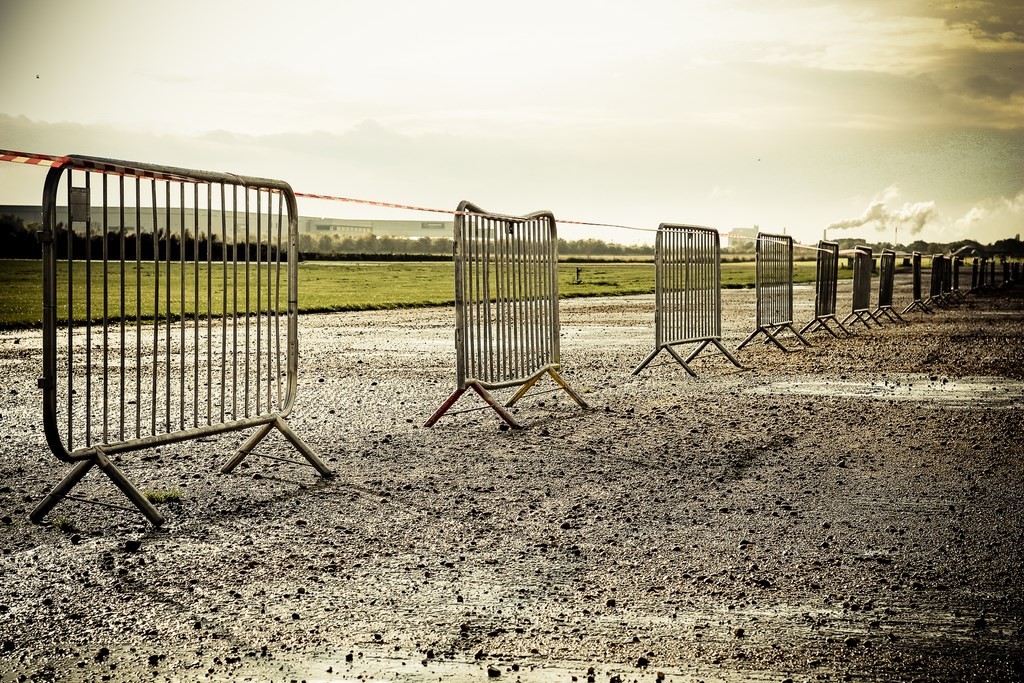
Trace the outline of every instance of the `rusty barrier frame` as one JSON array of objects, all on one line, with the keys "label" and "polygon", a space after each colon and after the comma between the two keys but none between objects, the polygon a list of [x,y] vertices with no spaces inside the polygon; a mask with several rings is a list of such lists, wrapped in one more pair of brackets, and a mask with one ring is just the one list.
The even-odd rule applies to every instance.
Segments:
[{"label": "rusty barrier frame", "polygon": [[834,337],[839,338],[839,334],[830,327],[827,322],[831,321],[847,336],[853,334],[838,320],[836,310],[838,283],[839,257],[839,243],[820,240],[817,246],[816,269],[815,306],[815,318],[809,322],[800,330],[801,334],[811,333],[822,330],[826,331]]},{"label": "rusty barrier frame", "polygon": [[[521,216],[510,216],[487,212],[468,201],[461,201],[457,210],[454,225],[454,243],[457,381],[456,389],[424,424],[428,428],[450,409],[468,389],[472,389],[512,428],[522,427],[505,409],[519,401],[542,376],[549,375],[582,409],[590,408],[560,375],[558,272],[556,223],[552,212],[543,211]],[[501,407],[489,390],[518,386],[517,392]]]},{"label": "rusty barrier frame", "polygon": [[922,257],[921,253],[916,251],[912,253],[912,264],[913,300],[901,313],[903,316],[912,311],[917,310],[930,314],[932,312],[923,298],[922,287]]},{"label": "rusty barrier frame", "polygon": [[879,258],[879,281],[878,302],[877,309],[872,313],[878,323],[883,315],[892,322],[906,322],[893,306],[894,285],[897,255],[895,251],[890,249],[883,249]]},{"label": "rusty barrier frame", "polygon": [[996,262],[994,258],[988,260],[989,268],[988,289],[996,289]]},{"label": "rusty barrier frame", "polygon": [[[738,368],[744,368],[721,342],[722,326],[720,234],[714,229],[683,225],[662,223],[657,230],[655,243],[655,348],[631,373],[637,376],[663,349],[670,355],[694,378],[698,375],[689,365],[709,344],[717,347],[726,358]],[[685,359],[676,351],[675,346],[695,343],[699,345]]]},{"label": "rusty barrier frame", "polygon": [[873,254],[871,248],[859,244],[854,251],[854,268],[851,313],[842,320],[844,324],[851,321],[851,328],[858,320],[867,328],[871,328],[870,320],[880,326],[880,323],[871,311],[871,282],[873,266]]},{"label": "rusty barrier frame", "polygon": [[759,232],[756,239],[755,266],[756,313],[756,328],[736,349],[740,350],[759,335],[764,334],[766,338],[765,343],[770,342],[786,353],[793,351],[778,341],[778,335],[788,329],[804,346],[813,346],[793,327],[793,241],[791,236],[763,233]]},{"label": "rusty barrier frame", "polygon": [[[110,460],[112,455],[207,437],[227,432],[256,428],[221,471],[230,473],[273,429],[277,429],[324,478],[332,474],[316,453],[286,423],[296,396],[298,363],[297,324],[297,211],[294,193],[284,181],[74,155],[50,169],[44,184],[42,242],[43,268],[43,418],[46,443],[58,460],[75,466],[29,515],[37,524],[64,498],[89,501],[70,492],[95,466],[157,527],[165,518]],[[220,242],[220,258],[213,259],[214,244]],[[68,206],[56,205],[62,194]]]}]

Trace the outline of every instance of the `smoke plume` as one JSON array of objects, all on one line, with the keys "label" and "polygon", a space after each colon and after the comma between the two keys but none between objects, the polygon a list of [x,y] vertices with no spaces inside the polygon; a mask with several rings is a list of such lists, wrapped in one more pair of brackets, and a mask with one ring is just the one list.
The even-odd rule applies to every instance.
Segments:
[{"label": "smoke plume", "polygon": [[938,219],[934,201],[906,203],[899,209],[887,207],[887,201],[897,195],[899,191],[894,188],[890,188],[885,191],[883,199],[873,201],[859,217],[835,222],[827,226],[827,230],[842,230],[869,226],[879,231],[890,229],[895,227],[901,231],[908,230],[910,235],[917,235],[929,222]]}]

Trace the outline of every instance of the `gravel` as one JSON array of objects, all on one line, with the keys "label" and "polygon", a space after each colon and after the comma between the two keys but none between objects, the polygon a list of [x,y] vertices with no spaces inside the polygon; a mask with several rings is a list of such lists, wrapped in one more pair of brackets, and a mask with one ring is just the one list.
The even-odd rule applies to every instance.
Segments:
[{"label": "gravel", "polygon": [[[832,680],[1010,681],[1024,678],[1023,555],[1024,295],[1020,288],[969,297],[963,304],[840,339],[815,333],[812,346],[790,354],[756,343],[737,353],[744,370],[713,354],[694,361],[695,379],[664,354],[638,376],[629,373],[654,346],[652,296],[562,301],[562,375],[592,406],[583,411],[546,379],[512,411],[526,429],[508,430],[490,409],[446,416],[431,430],[421,426],[454,385],[453,313],[449,308],[302,316],[299,398],[289,422],[337,474],[327,481],[307,467],[251,456],[230,476],[217,473],[244,435],[234,434],[112,458],[138,488],[178,489],[181,500],[159,504],[168,522],[155,530],[137,513],[65,500],[51,514],[62,526],[31,524],[27,514],[68,469],[48,452],[41,428],[39,331],[0,333],[4,433],[0,442],[0,680],[234,680],[787,681]],[[753,329],[753,291],[725,290],[724,341],[733,347]],[[74,492],[119,505],[119,493],[95,471]],[[293,457],[285,439],[272,434],[256,453]],[[810,319],[814,289],[797,287],[797,321]],[[848,283],[841,284],[840,308],[849,307]],[[468,393],[455,408],[482,405]]]}]

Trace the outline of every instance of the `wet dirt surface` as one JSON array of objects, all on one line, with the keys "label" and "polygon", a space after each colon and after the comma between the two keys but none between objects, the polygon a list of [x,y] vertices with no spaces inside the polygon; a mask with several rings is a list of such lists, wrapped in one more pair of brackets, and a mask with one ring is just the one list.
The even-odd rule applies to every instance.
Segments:
[{"label": "wet dirt surface", "polygon": [[[28,513],[67,471],[46,449],[41,426],[39,331],[0,333],[4,425],[0,451],[0,680],[219,680],[800,681],[831,680],[1012,681],[1024,678],[1024,466],[1024,293],[1020,288],[971,297],[961,305],[838,339],[815,333],[813,347],[788,354],[759,343],[736,353],[745,371],[714,355],[695,360],[696,380],[663,354],[637,377],[629,374],[654,346],[652,296],[562,301],[562,374],[592,407],[581,411],[565,393],[533,391],[512,412],[527,428],[507,431],[489,409],[444,417],[432,430],[421,425],[454,387],[453,312],[446,309],[302,316],[299,397],[290,423],[338,475],[323,481],[309,468],[251,456],[231,476],[217,473],[244,435],[232,434],[113,458],[140,489],[179,489],[183,499],[159,505],[169,521],[156,531],[138,514],[65,500],[54,512],[75,525],[67,531],[28,522]],[[723,340],[732,349],[754,328],[754,292],[726,289]],[[120,504],[113,486],[93,472],[75,492]],[[811,318],[813,287],[797,287],[797,326]],[[256,452],[290,458],[288,442],[273,434]],[[849,310],[849,283],[842,283],[839,309]],[[900,282],[896,302],[906,304],[907,282]],[[456,407],[481,405],[469,394]]]}]

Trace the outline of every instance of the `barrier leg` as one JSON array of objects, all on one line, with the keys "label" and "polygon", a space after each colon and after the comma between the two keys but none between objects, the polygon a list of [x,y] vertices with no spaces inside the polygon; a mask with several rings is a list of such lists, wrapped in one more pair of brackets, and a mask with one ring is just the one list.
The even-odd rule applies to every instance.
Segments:
[{"label": "barrier leg", "polygon": [[102,452],[97,452],[91,459],[80,462],[44,499],[30,514],[30,520],[35,523],[41,523],[45,516],[60,502],[67,497],[73,487],[79,483],[94,466],[98,467],[154,526],[160,526],[166,519],[153,505],[120,471]]},{"label": "barrier leg", "polygon": [[491,408],[511,427],[518,429],[522,427],[493,397],[490,393],[476,382],[470,382],[466,387],[462,387],[453,392],[426,422],[423,426],[428,427],[433,426],[438,420],[442,416],[458,401],[468,388],[472,388],[486,403]]},{"label": "barrier leg", "polygon": [[746,369],[739,362],[726,348],[718,339],[714,339],[710,341],[738,368],[741,369]]},{"label": "barrier leg", "polygon": [[840,335],[828,324],[829,319],[838,326],[846,336],[852,336],[851,332],[843,326],[841,322],[834,316],[829,315],[817,318],[806,325],[800,330],[800,334],[812,333],[818,331],[823,330],[835,338],[840,338]]},{"label": "barrier leg", "polygon": [[814,332],[819,330],[823,328],[827,330],[831,333],[831,331],[823,321],[820,317],[808,322],[800,331],[802,333]]},{"label": "barrier leg", "polygon": [[58,485],[53,488],[32,512],[29,517],[33,523],[41,523],[43,519],[68,493],[89,471],[96,463],[92,460],[82,460],[72,470]]},{"label": "barrier leg", "polygon": [[632,372],[633,375],[638,375],[660,352],[663,347],[658,347],[651,352]]},{"label": "barrier leg", "polygon": [[538,373],[528,379],[514,395],[505,405],[507,407],[511,407],[523,397],[536,382],[540,377],[542,373]]},{"label": "barrier leg", "polygon": [[742,350],[742,348],[763,332],[767,334],[763,328],[759,328],[753,332],[742,342],[738,345],[736,350]]},{"label": "barrier leg", "polygon": [[582,397],[578,395],[558,373],[552,368],[548,368],[548,372],[556,383],[569,394],[572,399],[581,407],[585,409],[589,409],[589,406]]},{"label": "barrier leg", "polygon": [[840,329],[848,336],[853,336],[853,332],[845,327],[837,318],[833,318],[833,320]]},{"label": "barrier leg", "polygon": [[[678,354],[672,346],[666,346],[665,348],[672,357],[682,366],[685,371],[693,377],[697,377],[696,372],[692,370],[688,364],[689,359],[685,360]],[[699,347],[703,349],[703,346]]]},{"label": "barrier leg", "polygon": [[811,343],[799,333],[791,323],[788,323],[783,326],[783,328],[788,328],[797,339],[805,346],[810,347],[814,347]]},{"label": "barrier leg", "polygon": [[766,329],[764,331],[767,337],[765,343],[773,343],[785,353],[790,353],[792,350],[783,345],[775,336],[785,328],[780,328],[774,331]]},{"label": "barrier leg", "polygon": [[317,453],[297,435],[283,419],[279,417],[272,422],[262,426],[243,444],[229,462],[222,467],[221,472],[225,474],[232,472],[274,428],[278,429],[285,438],[294,446],[313,468],[317,470],[323,477],[328,478],[332,477],[333,473],[323,462]]},{"label": "barrier leg", "polygon": [[920,300],[915,300],[902,311],[901,315],[906,315],[906,314],[915,310],[920,310],[927,314],[931,314],[932,312],[924,302]]},{"label": "barrier leg", "polygon": [[451,406],[455,404],[465,391],[466,387],[461,387],[451,394],[425,423],[424,426],[429,427],[433,426],[437,421]]},{"label": "barrier leg", "polygon": [[333,477],[333,473],[323,462],[317,453],[297,435],[283,419],[279,417],[275,421],[274,425],[282,434],[324,478],[328,478]]},{"label": "barrier leg", "polygon": [[96,463],[100,470],[110,478],[113,482],[146,517],[155,526],[160,526],[165,520],[163,516],[141,492],[123,476],[123,475],[103,453],[98,453],[96,457]]}]

